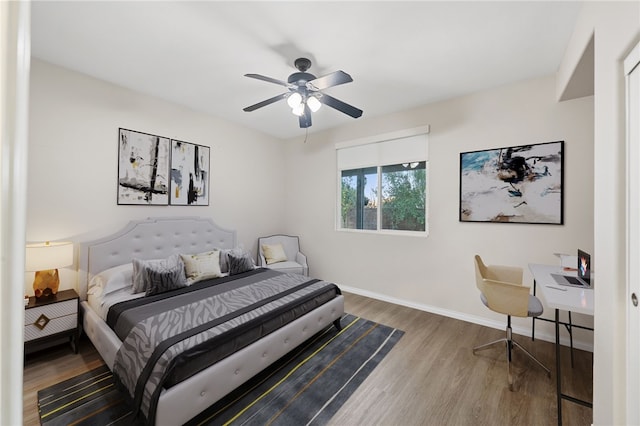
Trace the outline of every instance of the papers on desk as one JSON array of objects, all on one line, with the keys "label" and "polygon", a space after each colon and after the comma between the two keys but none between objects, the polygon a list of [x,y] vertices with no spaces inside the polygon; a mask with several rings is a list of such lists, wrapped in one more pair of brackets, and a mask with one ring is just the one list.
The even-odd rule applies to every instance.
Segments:
[{"label": "papers on desk", "polygon": [[578,259],[576,255],[571,255],[560,253],[553,253],[560,259],[560,263],[563,270],[568,271],[577,271]]},{"label": "papers on desk", "polygon": [[566,290],[568,289],[559,287],[548,285],[545,286],[548,288],[549,288],[561,291],[568,291]]}]

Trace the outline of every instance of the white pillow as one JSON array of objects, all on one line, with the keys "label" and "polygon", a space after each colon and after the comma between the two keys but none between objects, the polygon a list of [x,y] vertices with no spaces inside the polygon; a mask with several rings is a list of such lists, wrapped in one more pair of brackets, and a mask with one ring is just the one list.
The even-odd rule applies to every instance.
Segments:
[{"label": "white pillow", "polygon": [[133,284],[133,267],[131,263],[128,263],[105,270],[96,275],[90,280],[88,294],[92,294],[97,296],[102,295],[106,296],[108,294],[127,288],[131,288]]},{"label": "white pillow", "polygon": [[263,244],[262,246],[262,250],[265,257],[266,263],[269,264],[280,262],[287,261],[288,259],[284,251],[282,244],[278,244],[273,245],[269,245]]},{"label": "white pillow", "polygon": [[181,254],[180,256],[185,266],[185,270],[187,279],[187,285],[190,285],[196,282],[208,279],[220,277],[222,276],[220,265],[220,250],[214,250],[212,251],[196,254]]}]

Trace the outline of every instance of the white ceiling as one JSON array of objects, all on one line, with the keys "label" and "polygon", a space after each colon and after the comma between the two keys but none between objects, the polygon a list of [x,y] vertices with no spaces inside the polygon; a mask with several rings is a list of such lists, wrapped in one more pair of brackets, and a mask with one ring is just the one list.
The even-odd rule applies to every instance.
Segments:
[{"label": "white ceiling", "polygon": [[[320,76],[340,69],[350,74],[355,82],[326,89],[327,93],[364,111],[362,119],[375,117],[513,82],[556,73],[582,2],[537,1],[485,2],[420,1],[400,2],[362,1],[234,2],[140,1],[81,2],[33,1],[32,6],[32,56],[129,88],[202,111],[280,138],[288,138],[305,134],[284,100],[249,113],[242,108],[287,91],[281,86],[244,77],[245,73],[256,73],[283,80],[296,71],[292,64],[297,57],[308,57],[313,62],[310,73]],[[354,119],[324,105],[313,117],[312,132],[350,123]]]}]

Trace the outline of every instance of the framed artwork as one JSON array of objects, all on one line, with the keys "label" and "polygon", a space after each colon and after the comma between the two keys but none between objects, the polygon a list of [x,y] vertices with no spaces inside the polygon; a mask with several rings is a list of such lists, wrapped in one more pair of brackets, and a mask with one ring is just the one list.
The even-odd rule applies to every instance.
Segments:
[{"label": "framed artwork", "polygon": [[171,140],[171,152],[170,205],[192,205],[209,206],[209,201],[210,147],[190,143],[176,140]]},{"label": "framed artwork", "polygon": [[170,138],[119,128],[118,181],[117,204],[122,205],[168,205],[169,198],[168,193],[169,158]]},{"label": "framed artwork", "polygon": [[563,224],[563,179],[564,141],[553,142],[460,153],[460,190],[459,221],[464,222],[495,222],[504,223]]}]

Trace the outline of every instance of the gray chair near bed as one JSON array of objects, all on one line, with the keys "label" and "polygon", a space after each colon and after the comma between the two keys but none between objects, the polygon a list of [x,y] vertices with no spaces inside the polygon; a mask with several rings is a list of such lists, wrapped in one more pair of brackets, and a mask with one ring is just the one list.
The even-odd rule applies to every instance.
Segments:
[{"label": "gray chair near bed", "polygon": [[[307,276],[309,275],[309,270],[307,262],[307,258],[300,250],[299,237],[277,234],[266,237],[260,237],[258,240],[258,266],[264,267],[287,273],[295,273]],[[280,250],[280,246],[283,252],[281,257],[277,258],[270,258],[269,255],[273,253],[274,249]]]}]

